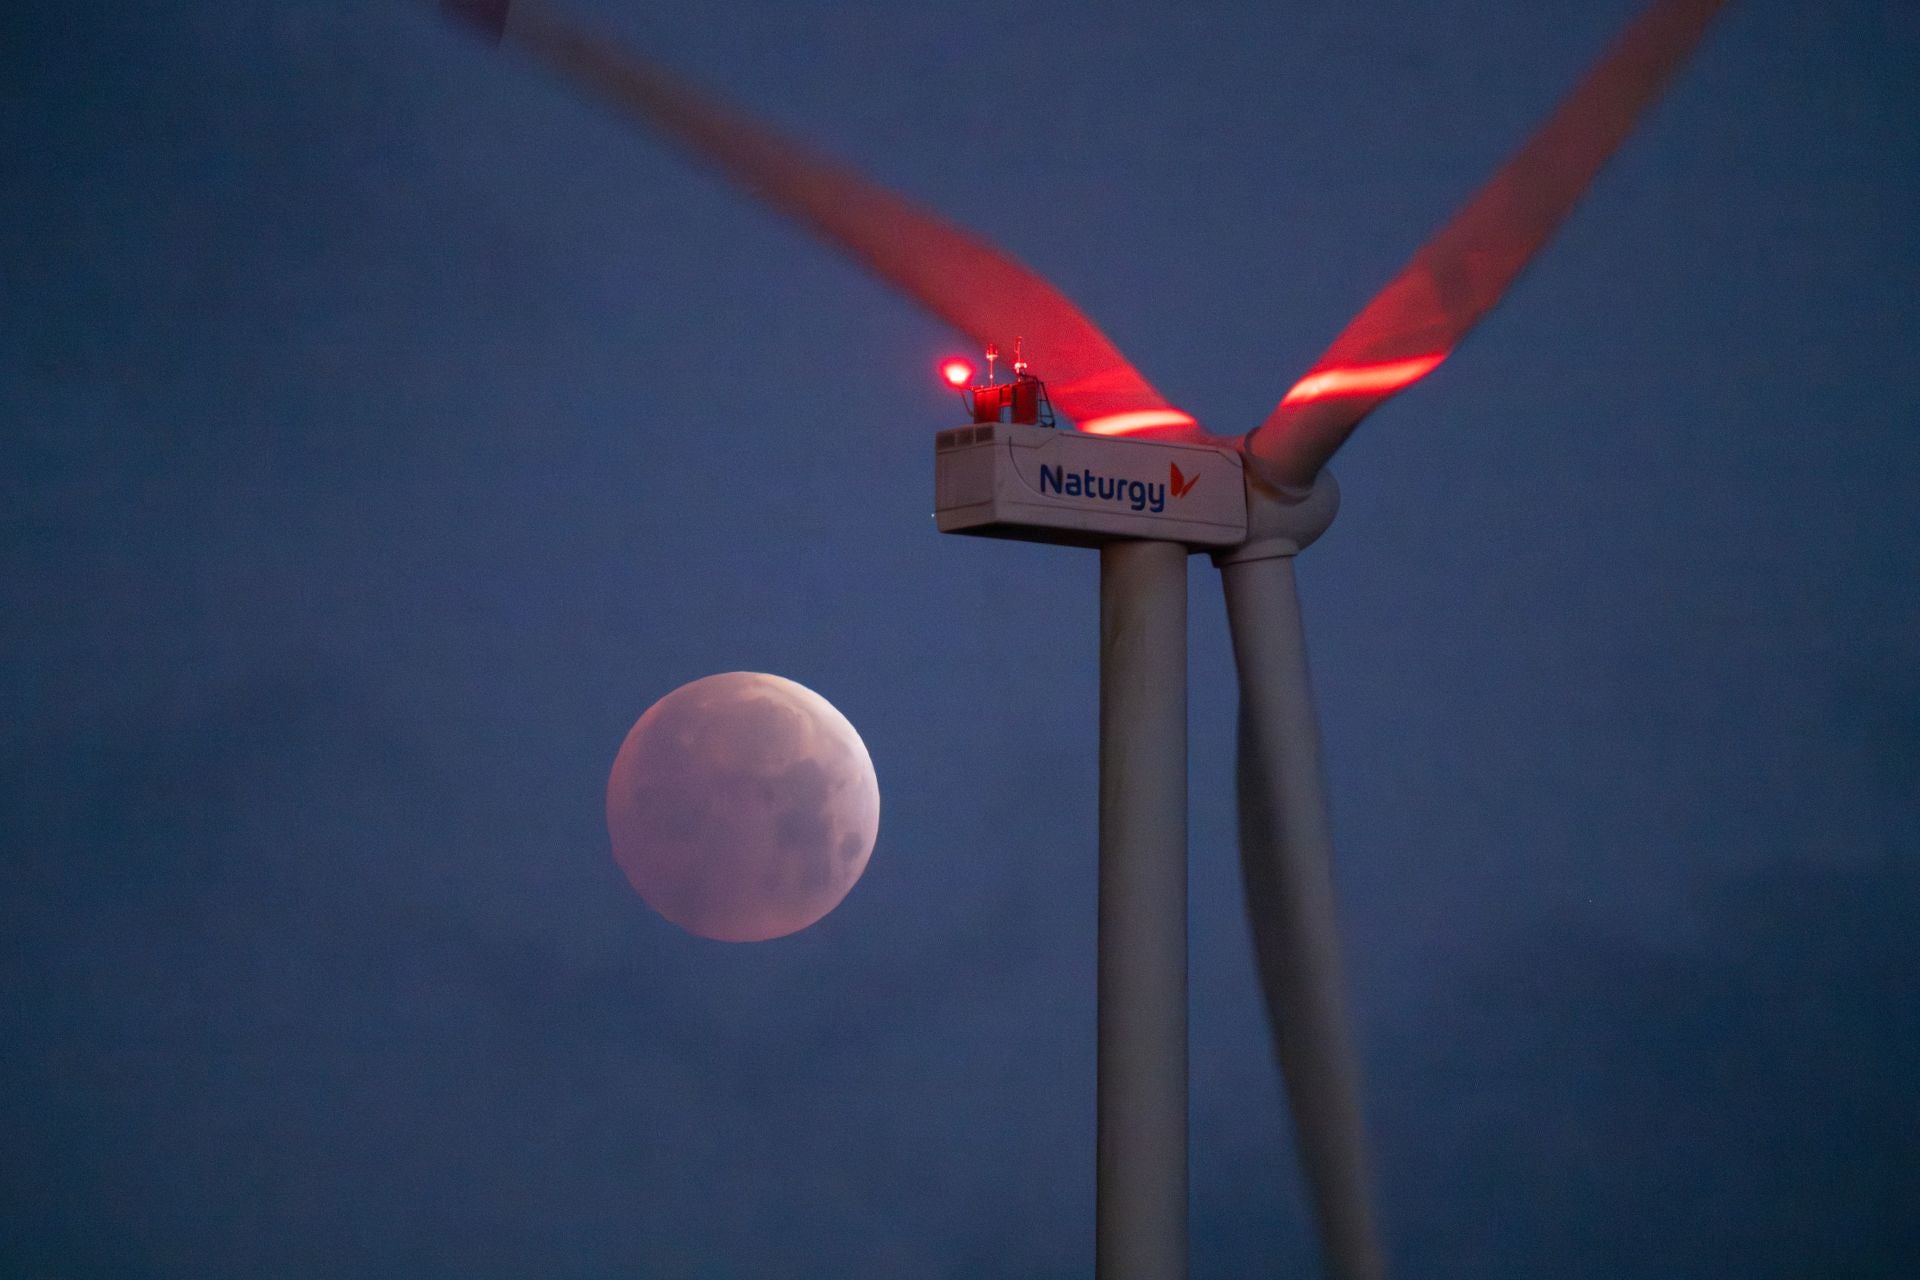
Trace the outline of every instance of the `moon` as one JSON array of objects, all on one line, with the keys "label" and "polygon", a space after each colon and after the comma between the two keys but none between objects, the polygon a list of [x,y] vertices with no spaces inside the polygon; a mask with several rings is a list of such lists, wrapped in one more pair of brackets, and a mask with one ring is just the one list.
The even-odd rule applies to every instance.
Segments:
[{"label": "moon", "polygon": [[693,935],[724,941],[760,941],[789,935],[816,922],[838,905],[865,870],[878,833],[879,789],[871,758],[853,725],[825,699],[794,681],[766,673],[730,672],[692,681],[661,698],[632,726],[615,759],[607,783],[606,813],[613,854],[635,891],[659,914]]}]

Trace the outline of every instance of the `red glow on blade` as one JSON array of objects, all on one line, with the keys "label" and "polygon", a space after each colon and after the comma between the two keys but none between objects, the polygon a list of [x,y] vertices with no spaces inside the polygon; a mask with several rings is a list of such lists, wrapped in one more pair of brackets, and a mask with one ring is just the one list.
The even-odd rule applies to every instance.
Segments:
[{"label": "red glow on blade", "polygon": [[737,187],[836,247],[971,340],[978,350],[1001,338],[1024,338],[1020,355],[1045,373],[1047,395],[1053,407],[1076,422],[1108,415],[1169,407],[1166,400],[1058,288],[1001,250],[813,149],[700,92],[677,77],[538,5],[498,0],[451,0],[477,21],[510,4],[507,41],[683,146],[733,180]]},{"label": "red glow on blade", "polygon": [[1447,352],[1376,364],[1332,368],[1308,375],[1291,388],[1280,403],[1284,405],[1303,404],[1335,396],[1366,395],[1382,395],[1400,390],[1423,377],[1445,360]]},{"label": "red glow on blade", "polygon": [[970,385],[975,373],[974,367],[970,362],[956,358],[941,362],[940,373],[943,380],[955,389],[961,389]]},{"label": "red glow on blade", "polygon": [[1498,301],[1547,242],[1635,123],[1697,45],[1723,0],[1651,0],[1594,67],[1535,132],[1338,335],[1308,373],[1242,447],[1271,479],[1290,486],[1309,483],[1369,410],[1437,365]]},{"label": "red glow on blade", "polygon": [[1126,412],[1106,415],[1080,423],[1080,430],[1086,433],[1109,435],[1126,435],[1156,428],[1193,426],[1197,421],[1187,413],[1171,409]]}]

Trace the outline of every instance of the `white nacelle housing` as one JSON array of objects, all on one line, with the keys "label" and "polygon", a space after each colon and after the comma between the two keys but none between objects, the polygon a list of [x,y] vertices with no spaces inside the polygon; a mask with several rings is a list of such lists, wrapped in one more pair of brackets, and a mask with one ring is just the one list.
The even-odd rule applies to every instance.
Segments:
[{"label": "white nacelle housing", "polygon": [[1183,543],[1195,547],[1231,547],[1246,541],[1247,520],[1242,465],[1239,455],[1216,448],[1093,435],[1026,425],[990,423],[945,430],[936,436],[936,520],[939,531],[1077,545],[1095,545],[1116,539],[1144,539]]}]

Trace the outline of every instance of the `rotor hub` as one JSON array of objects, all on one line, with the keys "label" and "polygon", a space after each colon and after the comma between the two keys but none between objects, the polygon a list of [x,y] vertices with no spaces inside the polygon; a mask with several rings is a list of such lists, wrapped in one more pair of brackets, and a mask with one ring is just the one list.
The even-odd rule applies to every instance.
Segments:
[{"label": "rotor hub", "polygon": [[1332,523],[1339,507],[1339,488],[1330,470],[1323,467],[1310,487],[1273,486],[1260,479],[1252,465],[1244,470],[1248,538],[1240,546],[1212,553],[1217,566],[1295,555],[1316,540]]}]

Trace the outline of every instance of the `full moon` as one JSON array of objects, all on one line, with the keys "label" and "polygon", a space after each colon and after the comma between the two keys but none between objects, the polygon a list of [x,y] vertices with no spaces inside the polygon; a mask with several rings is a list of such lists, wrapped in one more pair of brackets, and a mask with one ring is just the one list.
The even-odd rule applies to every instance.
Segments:
[{"label": "full moon", "polygon": [[878,831],[879,791],[871,759],[853,725],[825,699],[796,682],[764,673],[734,672],[700,678],[665,695],[638,719],[618,752],[607,783],[606,810],[613,855],[635,890],[659,914],[694,935],[725,941],[759,941],[788,935],[816,922],[840,903],[867,865]]}]

